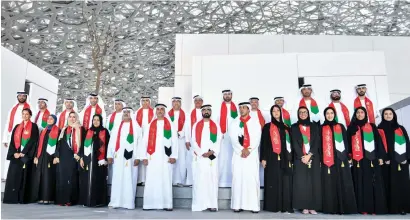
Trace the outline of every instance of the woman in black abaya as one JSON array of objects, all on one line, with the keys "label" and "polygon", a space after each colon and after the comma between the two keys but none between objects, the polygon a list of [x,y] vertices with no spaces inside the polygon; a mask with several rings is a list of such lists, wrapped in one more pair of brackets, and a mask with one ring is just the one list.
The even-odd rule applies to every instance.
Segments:
[{"label": "woman in black abaya", "polygon": [[336,122],[336,111],[331,107],[327,107],[324,112],[325,120],[321,128],[322,146],[321,144],[322,166],[321,165],[322,173],[322,179],[323,213],[340,214],[352,214],[357,213],[357,208],[353,185],[348,153],[348,143],[346,134],[346,130],[343,124]]},{"label": "woman in black abaya", "polygon": [[81,157],[80,164],[82,169],[80,169],[80,197],[79,204],[90,207],[101,206],[105,206],[108,204],[107,199],[107,177],[108,173],[107,166],[108,164],[106,159],[108,140],[109,142],[109,133],[107,129],[103,127],[103,120],[101,115],[94,115],[93,119],[92,126],[86,133],[84,144],[80,151]]},{"label": "woman in black abaya", "polygon": [[317,214],[317,211],[322,209],[321,179],[320,160],[320,144],[319,129],[316,123],[311,123],[309,115],[309,110],[304,106],[298,108],[298,122],[291,126],[292,142],[292,149],[294,153],[294,163],[293,186],[293,201],[292,199],[293,208],[303,210],[302,214]]},{"label": "woman in black abaya", "polygon": [[382,141],[386,150],[387,148],[387,154],[385,163],[382,168],[384,171],[383,175],[385,184],[387,201],[388,205],[389,213],[393,214],[397,214],[399,213],[403,215],[410,211],[410,183],[409,170],[410,150],[410,146],[408,134],[405,128],[398,124],[396,114],[392,108],[385,108],[382,113],[382,121],[378,127]]},{"label": "woman in black abaya", "polygon": [[349,144],[349,154],[352,155],[353,162],[352,171],[353,182],[354,186],[358,211],[363,214],[383,214],[387,213],[387,208],[386,199],[381,167],[383,164],[383,159],[386,155],[380,139],[379,133],[375,125],[368,122],[367,112],[364,107],[358,107],[355,111],[347,131],[347,137]]},{"label": "woman in black abaya", "polygon": [[270,111],[271,117],[271,123],[267,124],[263,127],[260,146],[261,150],[260,160],[264,169],[264,202],[263,209],[268,211],[277,212],[284,212],[293,213],[292,203],[292,155],[290,139],[290,129],[283,123],[281,109],[278,105],[272,106]]}]

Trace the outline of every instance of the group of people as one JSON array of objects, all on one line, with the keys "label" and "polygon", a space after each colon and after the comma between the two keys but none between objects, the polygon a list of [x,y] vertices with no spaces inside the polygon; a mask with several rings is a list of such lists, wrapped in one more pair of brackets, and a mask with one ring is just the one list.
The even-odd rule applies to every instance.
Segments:
[{"label": "group of people", "polygon": [[[169,112],[165,104],[156,104],[152,109],[150,97],[141,97],[141,107],[135,112],[120,99],[114,101],[114,112],[107,117],[100,96],[91,93],[83,110],[79,113],[74,99],[65,99],[62,112],[56,116],[47,111],[47,99],[38,99],[39,110],[33,120],[26,93],[17,93],[18,103],[10,110],[3,139],[8,149],[7,159],[9,164],[3,203],[25,203],[36,202],[45,204],[99,206],[134,209],[137,185],[144,185],[143,210],[162,209],[169,211],[173,209],[172,186],[192,186],[192,211],[218,211],[218,187],[231,187],[231,207],[236,213],[246,210],[256,213],[260,211],[260,186],[264,187],[263,210],[291,213],[298,209],[304,214],[315,214],[319,211],[324,213],[339,214],[361,213],[366,214],[405,213],[410,212],[410,182],[409,171],[410,149],[409,138],[405,128],[398,124],[394,110],[390,108],[383,109],[381,122],[376,128],[375,121],[377,114],[371,100],[366,95],[366,84],[356,86],[357,97],[354,103],[354,112],[351,116],[348,109],[341,101],[341,90],[330,90],[331,103],[323,110],[323,120],[317,103],[312,96],[312,85],[303,85],[300,90],[302,97],[295,113],[298,119],[292,124],[290,113],[285,109],[283,97],[276,97],[267,117],[259,108],[259,99],[254,97],[237,105],[232,101],[232,91],[224,89],[222,104],[217,109],[205,103],[200,95],[193,96],[194,107],[188,116],[181,108],[181,98],[174,97]],[[107,196],[107,187],[111,183],[111,193]]]}]

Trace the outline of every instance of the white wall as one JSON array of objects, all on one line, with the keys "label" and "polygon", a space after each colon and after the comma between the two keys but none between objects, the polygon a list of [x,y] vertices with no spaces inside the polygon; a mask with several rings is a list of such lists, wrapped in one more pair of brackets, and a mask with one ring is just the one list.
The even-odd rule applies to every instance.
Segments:
[{"label": "white wall", "polygon": [[[1,116],[0,121],[1,127],[0,134],[3,134],[3,131],[8,112],[16,102],[16,91],[24,91],[25,83],[26,81],[30,82],[29,100],[32,106],[33,114],[37,109],[37,105],[36,101],[40,97],[49,99],[49,108],[52,113],[55,111],[57,98],[59,80],[47,73],[11,51],[1,46]],[[1,160],[1,164],[3,164],[7,148],[1,147],[1,151],[2,155]]]},{"label": "white wall", "polygon": [[[201,35],[194,34],[190,35],[176,35],[175,68],[175,94],[184,98],[190,98],[193,94],[183,87],[192,85],[188,82],[196,83],[192,76],[192,70],[195,66],[194,56],[228,55],[239,54],[265,54],[288,53],[315,53],[320,52],[377,51],[381,51],[385,53],[385,62],[388,84],[390,100],[393,103],[410,96],[410,88],[406,84],[410,79],[408,72],[410,68],[410,37],[380,37],[372,36],[368,37],[354,36],[342,36],[320,35],[316,36],[298,35],[288,35],[284,36],[274,35],[253,35],[249,34],[245,35],[235,34],[230,35],[224,34],[217,35],[211,34],[207,34]],[[375,75],[377,75],[377,68],[375,68]],[[379,62],[373,64],[377,66]],[[206,99],[206,94],[202,94]]]},{"label": "white wall", "polygon": [[[174,87],[160,87],[158,91],[158,103],[162,103],[170,107],[172,103],[172,97],[174,97]],[[182,100],[183,103],[186,100]]]}]

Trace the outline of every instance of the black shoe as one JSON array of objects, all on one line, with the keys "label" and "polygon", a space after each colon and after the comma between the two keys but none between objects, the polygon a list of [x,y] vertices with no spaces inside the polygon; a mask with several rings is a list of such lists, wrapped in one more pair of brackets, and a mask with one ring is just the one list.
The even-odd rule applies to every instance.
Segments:
[{"label": "black shoe", "polygon": [[167,211],[173,211],[173,209],[171,208],[167,208],[163,210]]},{"label": "black shoe", "polygon": [[143,183],[138,183],[137,186],[143,186]]},{"label": "black shoe", "polygon": [[209,211],[212,212],[216,212],[218,210],[215,208],[210,208]]},{"label": "black shoe", "polygon": [[241,210],[235,209],[234,212],[237,213],[241,212]]},{"label": "black shoe", "polygon": [[255,214],[259,213],[259,211],[250,211]]}]

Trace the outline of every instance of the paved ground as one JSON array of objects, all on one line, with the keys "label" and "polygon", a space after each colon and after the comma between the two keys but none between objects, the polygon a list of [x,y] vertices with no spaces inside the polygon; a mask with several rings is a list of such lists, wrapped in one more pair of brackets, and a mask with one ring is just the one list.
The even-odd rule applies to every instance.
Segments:
[{"label": "paved ground", "polygon": [[209,212],[192,212],[188,209],[177,209],[171,212],[161,211],[142,211],[141,209],[131,210],[100,208],[84,208],[80,206],[67,207],[63,207],[52,205],[40,205],[36,204],[20,205],[1,204],[1,219],[8,219],[12,218],[17,219],[62,219],[60,218],[71,219],[166,219],[227,219],[287,219],[410,219],[410,214],[405,216],[395,215],[372,216],[354,215],[328,215],[320,214],[315,216],[311,215],[304,215],[299,213],[291,214],[286,214],[266,212],[262,212],[255,214],[248,212],[234,213],[229,210],[221,210],[218,212],[213,213]]}]

